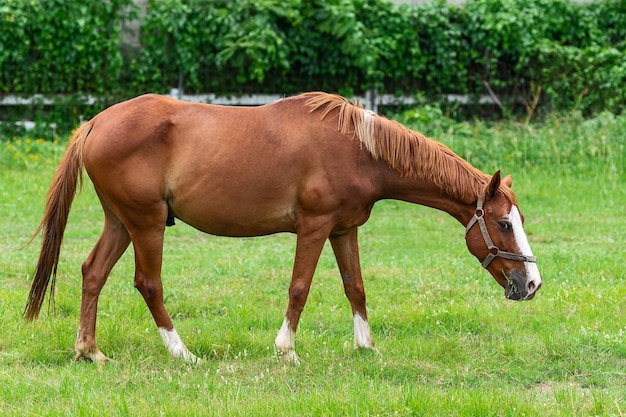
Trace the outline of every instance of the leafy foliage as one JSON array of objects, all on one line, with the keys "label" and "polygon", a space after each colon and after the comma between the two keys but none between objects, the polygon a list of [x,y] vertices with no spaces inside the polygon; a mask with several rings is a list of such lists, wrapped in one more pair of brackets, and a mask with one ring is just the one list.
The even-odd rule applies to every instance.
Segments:
[{"label": "leafy foliage", "polygon": [[[496,95],[511,111],[522,110],[540,94],[539,107],[547,110],[578,109],[590,115],[607,109],[619,114],[626,105],[626,6],[622,0],[599,0],[585,4],[563,0],[468,0],[464,5],[452,5],[440,0],[418,5],[397,5],[385,0],[231,0],[150,0],[145,13],[140,13],[130,0],[87,0],[79,3],[67,0],[5,0],[0,7],[0,92],[16,94],[92,94],[111,97],[101,104],[148,91],[165,92],[176,86],[190,93],[240,94],[248,92],[289,94],[307,90],[337,91],[345,95],[361,94],[369,89],[400,94],[418,94],[431,100],[447,94]],[[130,52],[122,47],[122,22],[138,18],[140,25],[140,50]]]},{"label": "leafy foliage", "polygon": [[2,27],[0,34],[0,92],[34,94],[87,92],[103,95],[108,93],[108,87],[120,77],[122,62],[119,33],[122,20],[129,17],[131,0],[122,0],[75,2],[68,0],[6,0],[0,8],[0,20]]},{"label": "leafy foliage", "polygon": [[219,6],[222,2],[195,0],[191,1],[173,0],[154,1],[149,2],[147,14],[141,20],[141,41],[142,45],[140,57],[132,62],[131,73],[136,74],[136,78],[127,80],[131,91],[158,91],[162,92],[183,82],[191,89],[198,88],[208,78],[215,76],[214,72],[207,72],[215,61],[217,50],[212,41],[220,37],[217,20],[224,12]]}]

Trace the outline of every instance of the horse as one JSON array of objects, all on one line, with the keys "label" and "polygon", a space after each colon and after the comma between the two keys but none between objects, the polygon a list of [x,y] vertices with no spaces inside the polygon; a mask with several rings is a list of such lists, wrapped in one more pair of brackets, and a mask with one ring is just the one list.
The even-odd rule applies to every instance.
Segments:
[{"label": "horse", "polygon": [[169,355],[191,362],[200,360],[184,345],[164,305],[161,273],[164,229],[179,220],[203,232],[217,236],[252,237],[284,232],[296,234],[295,258],[288,293],[288,307],[275,342],[275,351],[289,361],[299,362],[295,350],[295,334],[309,291],[316,266],[326,240],[330,240],[353,317],[355,347],[376,350],[371,334],[359,258],[358,228],[367,221],[376,202],[385,199],[400,200],[446,211],[465,227],[465,238],[468,249],[504,289],[506,299],[531,300],[543,283],[523,227],[524,218],[512,189],[511,176],[486,175],[442,144],[340,96],[321,92],[309,92],[257,107],[222,106],[187,102],[153,94],[143,95],[111,106],[77,129],[56,171],[46,199],[45,213],[35,235],[42,234],[42,245],[23,316],[28,322],[37,319],[47,291],[52,302],[61,245],[72,201],[83,185],[83,170],[89,175],[104,212],[104,226],[98,241],[82,265],[82,292],[75,358],[103,363],[109,360],[97,347],[95,332],[98,298],[111,270],[132,241],[135,257],[134,285],[146,302]]}]

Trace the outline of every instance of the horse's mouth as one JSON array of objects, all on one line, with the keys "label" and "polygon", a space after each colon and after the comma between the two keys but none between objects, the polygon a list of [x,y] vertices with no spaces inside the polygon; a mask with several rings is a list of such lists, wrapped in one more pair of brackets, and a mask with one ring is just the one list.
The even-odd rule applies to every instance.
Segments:
[{"label": "horse's mouth", "polygon": [[508,276],[504,273],[503,275],[506,282],[504,287],[505,293],[505,297],[508,299],[517,301],[530,300],[535,297],[535,291],[529,293],[524,285],[521,284],[522,280],[520,274],[514,271]]},{"label": "horse's mouth", "polygon": [[518,301],[522,299],[522,297],[517,287],[516,283],[511,281],[512,280],[507,280],[507,281],[505,285],[505,296],[507,299],[514,300]]},{"label": "horse's mouth", "polygon": [[526,291],[522,292],[518,289],[518,285],[514,282],[510,283],[508,280],[505,286],[505,297],[508,299],[518,301],[525,301],[532,300],[535,296],[537,292],[530,292]]}]

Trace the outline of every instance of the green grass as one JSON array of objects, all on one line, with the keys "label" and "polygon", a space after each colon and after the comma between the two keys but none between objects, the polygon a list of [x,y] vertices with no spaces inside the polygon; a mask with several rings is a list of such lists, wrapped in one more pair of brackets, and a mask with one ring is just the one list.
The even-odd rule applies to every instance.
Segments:
[{"label": "green grass", "polygon": [[128,251],[115,268],[100,298],[97,334],[100,349],[113,360],[104,367],[71,361],[80,301],[80,266],[101,231],[102,215],[90,183],[76,201],[68,224],[59,269],[55,309],[33,324],[23,323],[21,316],[38,252],[38,243],[24,247],[41,218],[43,201],[62,146],[20,138],[0,144],[0,413],[4,415],[148,415],[181,416],[198,415],[509,416],[585,416],[626,414],[626,279],[624,253],[626,242],[626,183],[624,157],[626,118],[604,115],[591,121],[556,117],[538,125],[455,123],[443,120],[426,127],[411,119],[405,122],[445,141],[483,170],[512,173],[530,240],[545,282],[534,301],[519,303],[506,300],[502,290],[465,249],[462,226],[443,212],[393,201],[380,202],[360,234],[362,262],[372,329],[380,355],[353,350],[350,309],[329,246],[323,252],[297,336],[296,348],[303,363],[299,367],[286,365],[273,356],[273,342],[284,315],[296,237],[287,234],[253,239],[229,239],[203,235],[180,223],[167,231],[163,273],[167,307],[181,336],[192,351],[206,359],[197,366],[169,359],[143,300],[133,286],[132,250]]}]

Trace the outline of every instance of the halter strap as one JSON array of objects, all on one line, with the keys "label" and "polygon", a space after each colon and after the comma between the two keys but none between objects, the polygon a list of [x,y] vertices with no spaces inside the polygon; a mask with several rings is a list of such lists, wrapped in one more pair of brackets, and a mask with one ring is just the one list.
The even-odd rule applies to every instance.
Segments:
[{"label": "halter strap", "polygon": [[477,206],[474,215],[467,225],[465,235],[473,227],[475,223],[478,223],[482,236],[489,252],[486,258],[481,263],[484,268],[487,268],[490,263],[497,257],[499,257],[516,261],[536,263],[536,256],[519,254],[503,251],[493,244],[487,229],[484,219],[483,199],[479,198],[477,202]]}]

